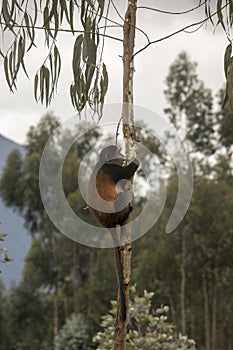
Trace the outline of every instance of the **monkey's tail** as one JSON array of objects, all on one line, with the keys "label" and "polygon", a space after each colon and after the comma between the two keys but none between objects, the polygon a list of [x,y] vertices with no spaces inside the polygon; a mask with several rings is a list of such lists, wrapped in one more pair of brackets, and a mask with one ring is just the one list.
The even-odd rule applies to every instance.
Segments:
[{"label": "monkey's tail", "polygon": [[119,289],[120,293],[121,307],[121,320],[124,322],[126,319],[126,305],[125,288],[124,281],[123,268],[121,258],[121,250],[119,246],[114,248],[115,257],[116,269],[118,280]]},{"label": "monkey's tail", "polygon": [[124,322],[126,319],[126,306],[125,287],[124,282],[123,267],[121,257],[121,248],[119,245],[116,229],[117,228],[111,228],[110,231],[115,246],[114,249],[115,260],[116,270],[120,295],[120,300],[121,316],[121,320]]}]

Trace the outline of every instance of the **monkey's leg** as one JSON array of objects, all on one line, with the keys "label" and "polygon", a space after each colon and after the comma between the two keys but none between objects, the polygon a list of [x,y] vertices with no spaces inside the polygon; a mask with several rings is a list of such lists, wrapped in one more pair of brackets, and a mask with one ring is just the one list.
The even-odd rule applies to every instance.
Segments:
[{"label": "monkey's leg", "polygon": [[124,322],[126,319],[126,307],[125,288],[124,281],[123,268],[121,258],[121,248],[119,245],[116,228],[113,228],[109,229],[110,232],[115,246],[114,249],[115,263],[119,289],[120,293],[120,298],[121,316],[121,320]]}]

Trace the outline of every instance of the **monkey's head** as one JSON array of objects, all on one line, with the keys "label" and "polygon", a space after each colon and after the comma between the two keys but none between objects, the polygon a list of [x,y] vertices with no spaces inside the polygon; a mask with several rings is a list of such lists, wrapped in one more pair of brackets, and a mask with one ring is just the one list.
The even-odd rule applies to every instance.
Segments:
[{"label": "monkey's head", "polygon": [[104,163],[111,161],[115,162],[113,161],[119,160],[123,161],[124,157],[120,152],[118,148],[114,145],[109,145],[111,146],[108,146],[101,151],[99,158],[99,162]]}]

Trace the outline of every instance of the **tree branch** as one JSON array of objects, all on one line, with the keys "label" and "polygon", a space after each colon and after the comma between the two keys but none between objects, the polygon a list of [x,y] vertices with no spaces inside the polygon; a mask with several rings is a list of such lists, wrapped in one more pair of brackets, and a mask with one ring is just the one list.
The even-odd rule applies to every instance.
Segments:
[{"label": "tree branch", "polygon": [[205,24],[208,20],[212,19],[217,13],[221,11],[229,5],[229,3],[227,3],[219,10],[215,12],[209,16],[202,20],[186,26],[161,38],[151,41],[148,43],[143,47],[137,51],[134,55],[134,57],[146,49],[151,45],[165,40],[170,38],[182,32],[184,32],[188,29],[196,26],[200,26],[200,27]]},{"label": "tree branch", "polygon": [[178,15],[187,14],[196,10],[204,5],[207,1],[208,0],[205,0],[205,1],[201,3],[197,6],[188,10],[179,12],[175,12],[162,10],[155,8],[144,6],[138,6],[137,9],[144,9],[160,13],[172,15]]},{"label": "tree branch", "polygon": [[[56,30],[59,32],[70,33],[88,33],[87,31],[81,30],[76,30],[64,29],[60,28]],[[27,28],[31,29],[33,28],[37,30],[45,30],[45,28],[41,26],[33,26],[35,27],[30,26],[15,24],[14,23],[14,27],[19,28]],[[100,36],[111,39],[118,41],[123,42],[123,39],[109,35],[105,34],[98,33]],[[0,24],[3,25],[8,25],[4,22],[0,21]],[[51,31],[55,31],[55,29],[54,28],[50,28]]]}]

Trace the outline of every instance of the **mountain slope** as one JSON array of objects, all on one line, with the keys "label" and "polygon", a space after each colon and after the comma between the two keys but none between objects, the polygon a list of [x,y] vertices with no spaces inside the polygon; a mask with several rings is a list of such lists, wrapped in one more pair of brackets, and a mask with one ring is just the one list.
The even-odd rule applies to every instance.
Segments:
[{"label": "mountain slope", "polygon": [[[30,245],[31,239],[29,234],[24,227],[23,219],[16,213],[11,209],[6,207],[0,197],[0,232],[7,233],[7,236],[4,242],[1,242],[1,247],[7,248],[9,257],[15,261],[5,264],[1,264],[0,268],[1,272],[0,277],[3,281],[7,290],[11,285],[13,283],[17,284],[20,281],[24,264],[24,260],[28,252]],[[16,143],[8,139],[0,134],[0,175],[1,175],[6,159],[9,154],[13,149],[17,148],[23,152],[23,147]]]}]

